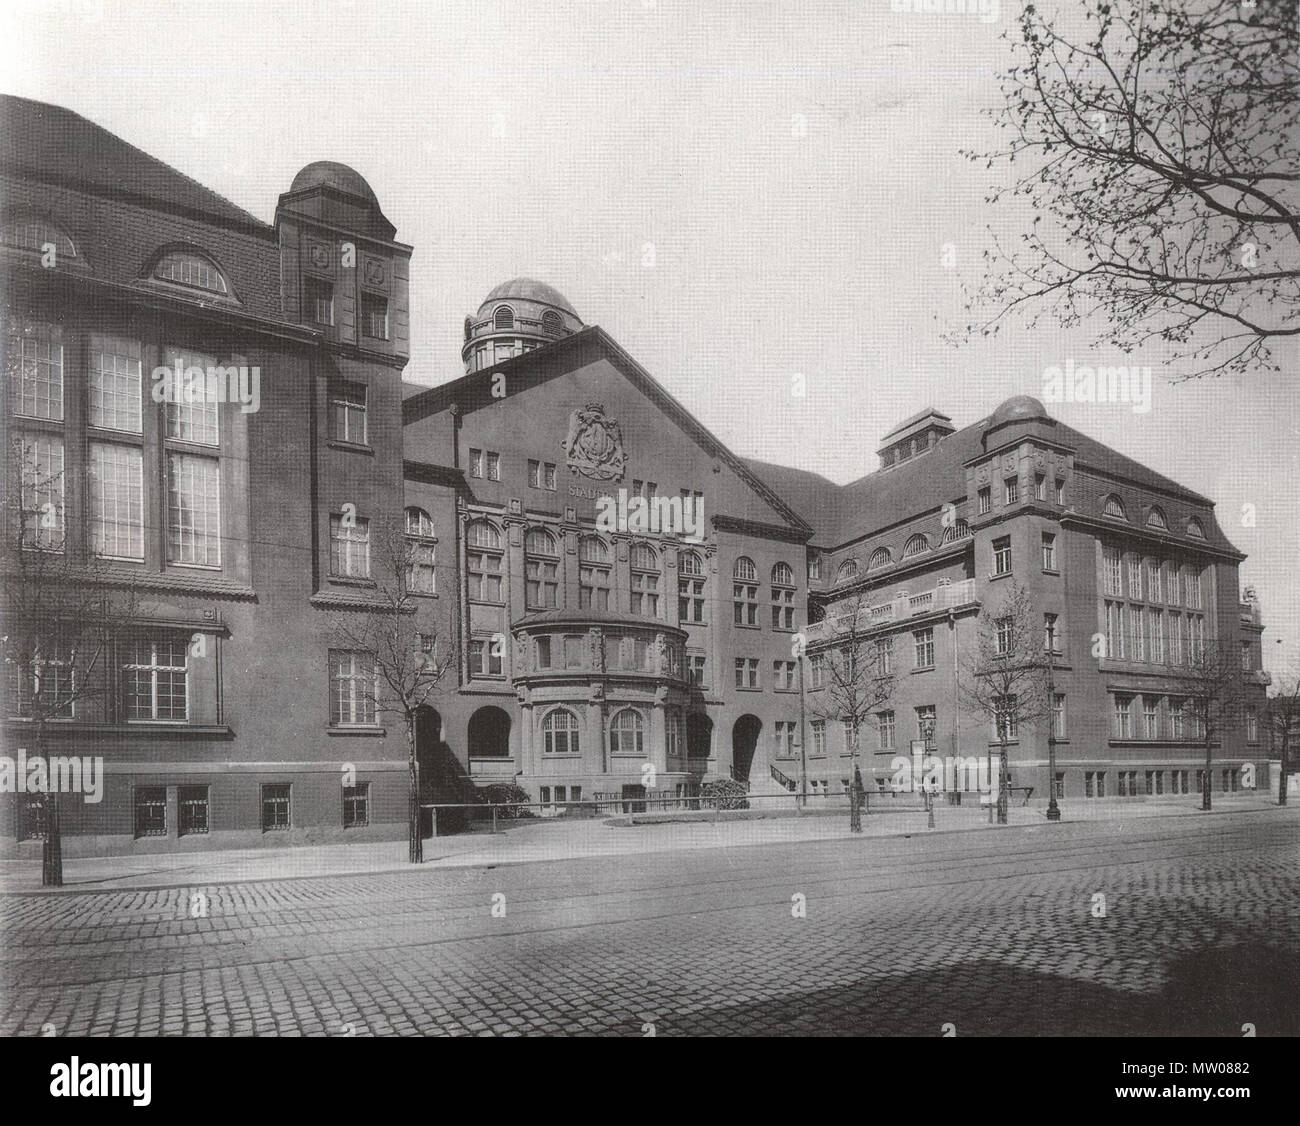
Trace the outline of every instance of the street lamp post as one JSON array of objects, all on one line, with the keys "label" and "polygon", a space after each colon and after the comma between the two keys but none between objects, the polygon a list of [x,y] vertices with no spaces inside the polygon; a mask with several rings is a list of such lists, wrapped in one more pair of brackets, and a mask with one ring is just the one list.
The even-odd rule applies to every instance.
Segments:
[{"label": "street lamp post", "polygon": [[805,656],[804,645],[801,638],[797,646],[799,681],[800,719],[800,728],[799,732],[801,767],[801,808],[807,809],[807,783],[806,738],[806,713],[804,667]]},{"label": "street lamp post", "polygon": [[[933,801],[933,794],[922,773],[922,787],[927,815],[927,825],[929,829],[935,829],[935,823]],[[926,758],[930,755],[931,747],[935,726],[935,718],[927,714],[922,721],[922,736],[924,741]]]},{"label": "street lamp post", "polygon": [[1048,713],[1049,801],[1046,814],[1048,821],[1059,821],[1061,816],[1057,801],[1055,717],[1054,662],[1053,654],[1049,653],[1048,698]]}]

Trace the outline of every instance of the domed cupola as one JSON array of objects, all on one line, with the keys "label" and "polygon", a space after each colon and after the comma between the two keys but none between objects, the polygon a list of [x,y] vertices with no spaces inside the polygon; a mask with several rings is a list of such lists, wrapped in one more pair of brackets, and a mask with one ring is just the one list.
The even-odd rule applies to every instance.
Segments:
[{"label": "domed cupola", "polygon": [[578,331],[584,327],[576,311],[560,292],[547,284],[528,278],[516,278],[496,286],[483,301],[476,314],[466,317],[462,353],[467,374],[547,344]]}]

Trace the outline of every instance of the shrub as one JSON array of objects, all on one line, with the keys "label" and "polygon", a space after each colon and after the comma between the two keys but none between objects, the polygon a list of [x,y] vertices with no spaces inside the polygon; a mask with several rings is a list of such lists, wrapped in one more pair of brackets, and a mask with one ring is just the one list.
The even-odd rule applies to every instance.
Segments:
[{"label": "shrub", "polygon": [[750,808],[747,796],[747,789],[743,784],[733,779],[720,779],[704,783],[700,788],[701,808],[712,808],[720,810],[741,810]]},{"label": "shrub", "polygon": [[[501,805],[509,805],[513,803],[526,803],[531,801],[530,794],[514,782],[501,782],[482,787],[480,791],[480,798],[483,802]],[[509,808],[498,808],[497,817],[509,819],[534,816],[532,811],[526,808],[516,806]]]}]

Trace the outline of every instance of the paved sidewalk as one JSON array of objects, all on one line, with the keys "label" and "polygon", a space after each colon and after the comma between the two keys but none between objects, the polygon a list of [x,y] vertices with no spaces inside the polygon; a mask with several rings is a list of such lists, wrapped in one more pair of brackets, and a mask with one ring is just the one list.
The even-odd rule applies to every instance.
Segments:
[{"label": "paved sidewalk", "polygon": [[[613,824],[607,819],[565,821],[561,819],[515,823],[495,833],[480,831],[426,840],[424,870],[483,867],[543,861],[841,839],[849,837],[847,810],[813,815],[710,822]],[[176,853],[64,858],[65,888],[45,889],[48,893],[166,887],[388,872],[410,872],[405,841]],[[1048,827],[1042,804],[1009,807],[1009,826],[990,825],[988,807],[935,805],[936,830],[929,830],[925,813],[882,811],[875,798],[864,824],[864,837],[892,837],[966,831],[1005,831],[1019,827]],[[1135,821],[1151,817],[1202,816],[1196,794],[1185,797],[1145,802],[1122,799],[1070,802],[1053,832],[1059,834],[1099,821]],[[0,860],[0,893],[41,892],[39,860]],[[1214,813],[1277,809],[1263,794],[1215,795]]]}]

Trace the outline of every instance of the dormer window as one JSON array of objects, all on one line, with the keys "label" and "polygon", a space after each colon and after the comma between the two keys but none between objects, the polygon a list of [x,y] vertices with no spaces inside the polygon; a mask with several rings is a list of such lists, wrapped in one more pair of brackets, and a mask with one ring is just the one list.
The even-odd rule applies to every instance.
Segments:
[{"label": "dormer window", "polygon": [[57,259],[78,259],[78,254],[71,238],[55,225],[42,218],[34,216],[12,218],[5,222],[0,232],[0,241],[5,247],[42,254],[46,253],[46,248],[53,245]]},{"label": "dormer window", "polygon": [[549,336],[556,337],[561,336],[562,326],[562,321],[560,315],[552,310],[547,310],[542,315],[541,321],[544,333]]},{"label": "dormer window", "polygon": [[1200,539],[1205,539],[1205,532],[1202,524],[1197,518],[1193,517],[1187,521],[1187,535]]},{"label": "dormer window", "polygon": [[167,254],[159,260],[153,271],[153,278],[223,296],[229,296],[229,289],[224,277],[216,265],[208,259],[196,253],[188,251],[175,251]]},{"label": "dormer window", "polygon": [[1146,522],[1148,526],[1162,530],[1167,530],[1168,526],[1164,512],[1157,506],[1153,506],[1150,510]]},{"label": "dormer window", "polygon": [[1103,503],[1103,511],[1106,516],[1112,517],[1123,520],[1127,520],[1126,511],[1122,501],[1116,494],[1110,494],[1105,499]]},{"label": "dormer window", "polygon": [[512,330],[514,327],[514,317],[513,310],[508,306],[504,305],[496,308],[494,315],[494,328],[499,331],[506,330]]}]

